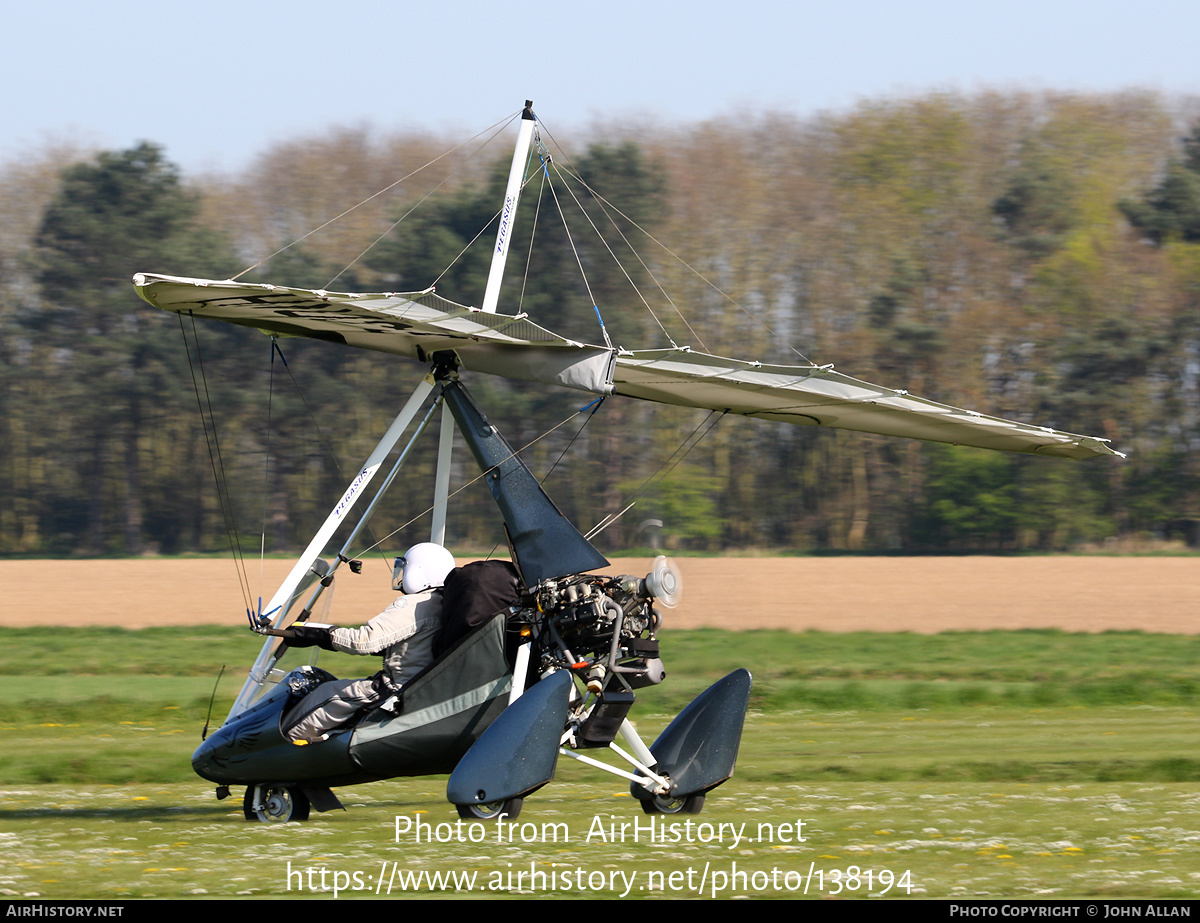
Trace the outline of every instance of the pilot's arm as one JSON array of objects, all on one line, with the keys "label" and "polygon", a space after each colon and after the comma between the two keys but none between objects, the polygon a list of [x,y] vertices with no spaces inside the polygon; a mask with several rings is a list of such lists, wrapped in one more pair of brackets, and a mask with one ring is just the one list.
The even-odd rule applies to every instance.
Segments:
[{"label": "pilot's arm", "polygon": [[419,594],[415,596],[400,596],[381,613],[360,628],[337,628],[332,631],[330,637],[333,649],[352,654],[361,655],[379,654],[413,636],[421,626],[418,616],[419,603],[429,598],[429,594]]},{"label": "pilot's arm", "polygon": [[433,660],[433,642],[441,628],[442,603],[440,593],[418,593],[399,597],[385,610],[361,628],[338,628],[331,632],[331,643],[336,650],[359,655],[384,654],[384,669],[397,685],[403,685]]},{"label": "pilot's arm", "polygon": [[315,646],[331,651],[335,650],[331,637],[331,629],[326,626],[315,626],[303,624],[294,624],[288,628],[287,645],[293,648],[305,648]]}]

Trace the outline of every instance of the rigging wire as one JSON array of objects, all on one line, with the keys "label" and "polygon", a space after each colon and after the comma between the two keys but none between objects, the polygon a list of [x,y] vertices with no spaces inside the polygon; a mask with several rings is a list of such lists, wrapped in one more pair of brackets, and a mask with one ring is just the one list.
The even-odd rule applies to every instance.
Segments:
[{"label": "rigging wire", "polygon": [[261,590],[264,580],[265,554],[265,537],[267,529],[268,505],[270,490],[271,440],[272,435],[271,426],[273,419],[273,397],[275,373],[275,357],[277,350],[277,337],[273,333],[270,337],[271,348],[268,381],[268,402],[264,453],[262,519],[260,538],[259,612],[261,615]]},{"label": "rigging wire", "polygon": [[[589,540],[610,525],[632,506],[654,484],[668,476],[707,435],[727,412],[710,411],[684,440],[642,484],[627,496],[628,502],[617,512],[605,517],[583,536]],[[539,481],[542,485],[587,425],[595,415],[606,397],[602,396],[576,411],[508,455],[500,463],[518,456],[565,425],[577,415],[588,414],[579,429],[551,467]],[[372,551],[394,536],[436,509],[438,503],[428,507],[363,549],[362,554]],[[486,477],[500,465],[493,465],[448,494],[446,502]],[[488,556],[495,552],[497,545]]]},{"label": "rigging wire", "polygon": [[676,252],[635,222],[606,200],[603,200],[654,243],[721,296],[729,303],[767,331],[775,341],[783,345],[806,363],[815,366],[815,362],[805,354],[787,341],[767,322],[747,308],[740,302],[688,262]]},{"label": "rigging wire", "polygon": [[539,171],[542,177],[540,181],[533,222],[532,222],[530,239],[521,286],[517,309],[517,314],[522,312],[524,305],[524,300],[534,249],[534,243],[540,215],[544,192],[548,178],[543,165],[543,170]]},{"label": "rigging wire", "polygon": [[[440,280],[492,225],[501,215],[506,206],[502,205],[472,238],[446,266],[430,286],[432,290]],[[531,181],[532,177],[528,177],[520,184],[522,193],[525,186]]]},{"label": "rigging wire", "polygon": [[462,142],[439,155],[430,161],[376,192],[293,241],[277,250],[231,277],[229,281],[233,281],[250,271],[262,265],[281,253],[327,227],[362,206],[384,194],[400,184],[472,142],[477,138],[493,129],[497,129],[497,133],[518,116],[522,110],[501,119]]},{"label": "rigging wire", "polygon": [[[815,364],[810,358],[786,341],[764,320],[749,310],[736,299],[691,264],[679,254],[626,214],[613,203],[590,187],[575,170],[569,173],[579,181],[604,209],[610,208],[618,215],[643,234],[652,242],[717,293],[729,303],[765,329],[773,338],[810,365]],[[657,286],[667,299],[688,329],[707,352],[707,348],[653,273],[630,244],[631,250],[654,280]],[[560,150],[563,150],[547,128],[546,133]]]},{"label": "rigging wire", "polygon": [[[678,347],[674,339],[658,317],[656,312],[652,308],[640,289],[616,254],[607,240],[572,189],[569,183],[564,180],[563,184],[595,234],[609,254],[636,294],[664,335],[670,343],[672,347]],[[569,171],[560,171],[557,162],[551,160],[550,165],[554,167],[556,174],[570,176],[576,179],[599,201],[597,196],[577,174]],[[601,207],[609,221],[625,243],[632,250],[628,240],[617,224],[603,207],[603,204]],[[686,319],[682,319],[684,324],[700,344],[703,348],[707,349],[700,338],[687,322]],[[634,253],[653,280],[655,278],[653,274],[636,253]],[[565,227],[566,223],[565,215],[562,215],[560,205],[560,214]],[[596,307],[597,316],[599,317],[599,308]],[[600,322],[603,330],[604,326],[602,318]],[[606,335],[606,343],[608,343],[607,334]],[[670,301],[669,295],[667,300]],[[582,265],[580,268],[582,273]]]},{"label": "rigging wire", "polygon": [[332,443],[322,428],[314,410],[309,402],[303,389],[294,374],[281,348],[276,341],[275,348],[297,394],[305,408],[316,432],[321,441],[326,452],[338,473],[342,473],[342,468],[334,451]]},{"label": "rigging wire", "polygon": [[597,301],[592,291],[577,248],[558,197],[552,182],[549,187],[566,235],[580,272],[581,277],[589,298],[592,302],[597,316],[606,346],[612,350],[612,343],[600,313]]},{"label": "rigging wire", "polygon": [[[497,137],[511,122],[516,117],[513,116],[498,127],[492,135],[448,174],[424,196],[415,203],[366,247],[348,264],[330,279],[324,287],[326,289],[343,274],[353,266],[368,252],[387,236],[402,222],[463,168],[481,151]],[[444,269],[431,286],[432,287],[446,273]],[[471,243],[479,237],[478,233]],[[459,259],[455,257],[451,264]]]},{"label": "rigging wire", "polygon": [[[667,291],[654,272],[637,251],[628,237],[609,211],[612,205],[588,185],[579,173],[568,168],[562,172],[577,180],[591,195],[634,258],[647,274],[661,294],[678,316],[682,323],[701,348],[708,352],[708,347]],[[597,229],[597,234],[604,243],[610,255],[625,276],[643,304],[672,346],[677,348],[677,344],[619,258]],[[627,217],[615,209],[623,217]]]},{"label": "rigging wire", "polygon": [[452,258],[430,285],[430,289],[435,288],[442,278],[475,243],[491,225],[492,221],[496,220],[503,210],[503,205],[492,217],[488,222],[484,224],[471,240]]},{"label": "rigging wire", "polygon": [[[563,158],[568,166],[562,172],[578,181],[583,188],[593,197],[614,229],[684,325],[697,343],[707,352],[708,348],[700,336],[691,325],[682,311],[668,293],[653,271],[642,258],[619,225],[608,211],[609,207],[628,220],[626,216],[600,195],[584,180],[579,172],[571,167],[571,159],[547,128],[546,133],[559,151],[563,152]],[[611,247],[592,222],[593,228],[643,304],[646,309],[673,347],[677,347],[675,341]],[[634,227],[638,227],[636,222],[629,221]]]},{"label": "rigging wire", "polygon": [[[611,215],[610,210],[623,219],[737,309],[761,326],[779,342],[807,363],[814,364],[810,358],[786,341],[763,319],[747,308],[679,254],[589,185],[575,169],[565,169],[562,174],[573,177],[593,197],[633,256],[647,273],[697,343],[707,352],[708,347],[667,291],[657,276],[633,246],[625,233]],[[520,114],[518,110],[484,129],[392,183],[231,277],[235,280],[414,176],[491,131],[492,135],[436,186],[326,283],[326,289],[351,267],[484,148]],[[622,263],[576,198],[576,202],[656,323],[673,347],[677,345],[672,337]],[[584,275],[584,283],[592,300],[607,346],[612,346],[597,304]],[[538,131],[549,137],[569,165],[571,159],[539,118]],[[486,225],[451,262],[435,281],[435,285],[485,230]],[[568,237],[582,275],[583,268],[575,243],[568,230]],[[555,200],[561,216],[562,209],[556,195]],[[557,168],[557,161],[547,158],[549,162]]]},{"label": "rigging wire", "polygon": [[[592,403],[572,413],[521,447],[513,450],[496,465],[491,466],[447,495],[446,502],[486,477],[504,462],[518,456],[565,425],[575,417],[591,409],[593,413],[598,401]],[[440,504],[435,504],[426,508],[379,539],[373,544],[363,549],[363,553],[369,552],[426,515],[432,513]]]},{"label": "rigging wire", "polygon": [[551,474],[562,460],[600,408],[607,396],[603,395],[579,410],[578,414],[590,410],[590,412],[578,429],[539,481],[543,486]]},{"label": "rigging wire", "polygon": [[[193,363],[192,348],[188,343],[188,336],[181,312],[178,317],[188,363],[217,490],[218,500],[224,520],[226,535],[234,561],[247,612],[251,611],[252,596],[234,513],[212,407],[212,402],[204,369],[194,315],[189,310],[195,351],[195,363]],[[197,379],[197,364],[201,378]],[[201,395],[201,382],[203,382],[203,399]],[[205,408],[207,403],[207,417]]]},{"label": "rigging wire", "polygon": [[724,416],[726,412],[710,411],[696,427],[658,468],[642,484],[626,497],[629,502],[617,512],[607,516],[594,526],[585,534],[585,538],[590,539],[608,526],[627,511],[651,485],[666,478],[674,469],[708,434]]}]

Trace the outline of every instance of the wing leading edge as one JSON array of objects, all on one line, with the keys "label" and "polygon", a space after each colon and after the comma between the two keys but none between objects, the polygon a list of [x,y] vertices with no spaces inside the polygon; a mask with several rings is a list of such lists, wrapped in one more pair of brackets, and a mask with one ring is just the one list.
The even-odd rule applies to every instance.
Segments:
[{"label": "wing leading edge", "polygon": [[139,274],[133,280],[139,295],[152,305],[167,311],[221,320],[286,336],[302,336],[403,355],[427,362],[434,352],[453,349],[465,369],[511,378],[557,384],[601,394],[612,393],[662,403],[713,410],[802,425],[815,425],[1012,452],[1065,457],[1122,456],[1101,439],[993,417],[930,401],[843,375],[826,366],[775,366],[729,359],[683,349],[619,352],[562,338],[521,316],[490,313],[450,302],[430,291],[414,293],[354,294],[304,290],[268,285]]}]

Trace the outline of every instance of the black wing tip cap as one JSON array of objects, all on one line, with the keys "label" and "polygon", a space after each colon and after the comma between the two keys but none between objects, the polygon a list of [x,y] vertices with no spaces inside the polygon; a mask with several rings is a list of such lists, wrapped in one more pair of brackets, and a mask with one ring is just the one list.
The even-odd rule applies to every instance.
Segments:
[{"label": "black wing tip cap", "polygon": [[536,121],[536,117],[534,114],[532,109],[533,105],[533,100],[527,99],[522,113],[522,120],[531,120]]},{"label": "black wing tip cap", "polygon": [[454,380],[445,382],[443,393],[460,430],[485,478],[502,515],[516,565],[526,586],[531,587],[544,580],[607,567],[609,562],[559,510],[524,463],[494,426],[488,421],[460,382]]}]

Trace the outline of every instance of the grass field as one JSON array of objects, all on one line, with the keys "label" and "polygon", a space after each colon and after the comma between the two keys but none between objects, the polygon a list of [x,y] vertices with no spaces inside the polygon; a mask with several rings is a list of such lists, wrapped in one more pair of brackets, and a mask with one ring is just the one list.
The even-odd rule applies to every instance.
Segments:
[{"label": "grass field", "polygon": [[[246,631],[204,626],[180,629],[0,629],[0,845],[0,894],[14,897],[335,896],[385,892],[403,898],[406,873],[477,876],[407,882],[422,895],[493,897],[746,896],[871,897],[1191,897],[1200,889],[1200,760],[1196,758],[1199,638],[1134,632],[989,631],[930,634],[674,631],[663,639],[669,682],[641,694],[636,716],[642,736],[652,739],[690,697],[733,667],[750,666],[756,686],[735,778],[712,794],[701,816],[667,818],[680,827],[650,829],[621,782],[561,758],[557,780],[528,799],[518,824],[471,833],[457,826],[440,778],[398,780],[339,791],[349,810],[278,828],[244,822],[239,798],[219,803],[189,768],[218,670],[228,663],[213,712],[220,721],[257,645]],[[326,657],[321,664],[341,676],[361,673],[362,660]],[[418,817],[445,840],[419,843],[410,828]]]}]

